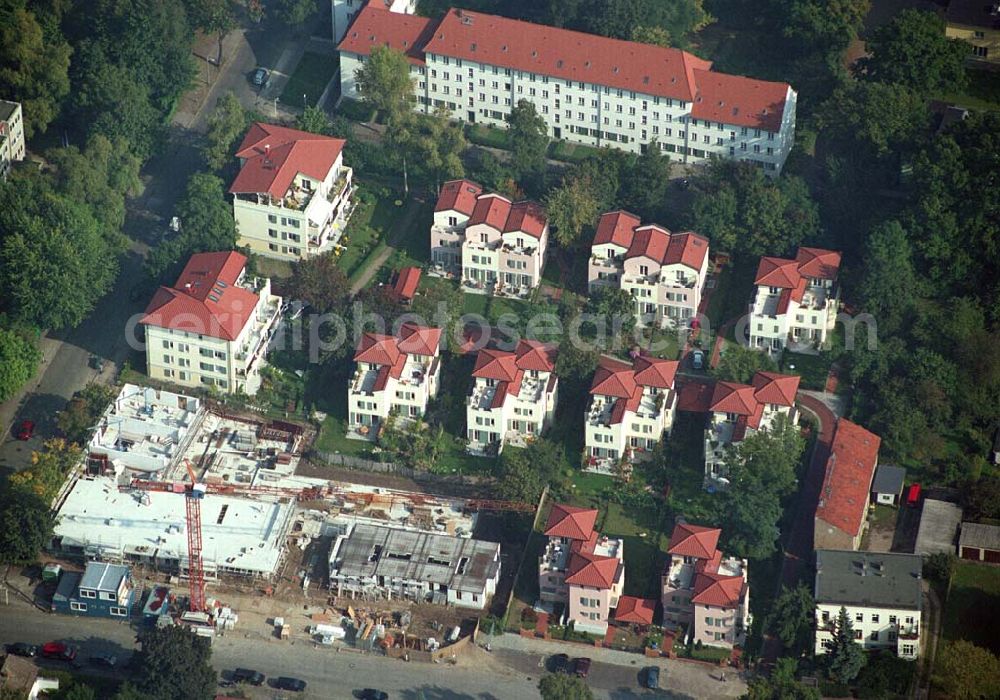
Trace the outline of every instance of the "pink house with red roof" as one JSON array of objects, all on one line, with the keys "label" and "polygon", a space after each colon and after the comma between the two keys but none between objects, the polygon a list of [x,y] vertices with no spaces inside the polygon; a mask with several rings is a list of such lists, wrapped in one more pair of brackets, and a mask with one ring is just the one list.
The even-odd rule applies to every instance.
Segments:
[{"label": "pink house with red roof", "polygon": [[694,641],[713,646],[730,647],[743,645],[750,622],[748,573],[746,560],[724,556],[717,546],[722,530],[679,522],[673,530],[668,551],[669,557],[661,577],[662,604],[665,627],[676,629],[683,626]]},{"label": "pink house with red roof", "polygon": [[824,480],[815,514],[814,531],[814,544],[816,549],[858,550],[867,523],[867,515],[870,501],[868,497],[877,466],[881,437],[842,417],[837,422],[825,470]]},{"label": "pink house with red roof", "polygon": [[505,127],[513,106],[522,99],[532,102],[552,138],[598,147],[608,146],[637,154],[652,146],[670,154],[673,161],[691,164],[721,158],[750,162],[772,175],[781,170],[794,141],[797,94],[787,83],[758,80],[714,71],[710,62],[682,50],[599,36],[456,8],[435,20],[388,12],[372,1],[356,17],[339,44],[342,95],[360,100],[355,74],[376,46],[390,45],[409,59],[415,108],[428,114],[444,106],[454,120]]},{"label": "pink house with red roof", "polygon": [[709,244],[707,238],[692,232],[673,233],[657,224],[642,225],[638,217],[623,210],[603,214],[599,220],[588,266],[588,283],[591,293],[604,285],[628,291],[636,301],[636,315],[639,324],[672,327],[685,324],[697,313],[707,275],[709,259]]},{"label": "pink house with red roof", "polygon": [[443,185],[436,205],[430,234],[431,242],[432,272],[460,279],[463,291],[525,297],[540,283],[548,242],[548,223],[546,214],[538,204],[528,201],[514,202],[498,194],[484,192],[481,186],[468,180],[452,180]]},{"label": "pink house with red roof", "polygon": [[677,407],[677,393],[673,384],[679,364],[677,360],[669,360],[646,356],[638,356],[630,363],[603,355],[595,373],[590,390],[591,400],[585,415],[585,470],[613,474],[619,465],[648,458],[655,447],[671,430]]},{"label": "pink house with red roof", "polygon": [[513,351],[506,351],[493,348],[483,348],[478,353],[473,371],[475,382],[467,400],[467,428],[468,450],[473,453],[482,454],[492,450],[501,451],[508,442],[520,447],[541,435],[550,425],[554,417],[558,388],[558,379],[554,371],[557,352],[555,344],[521,339]]},{"label": "pink house with red roof", "polygon": [[724,381],[720,381],[715,384],[709,404],[710,417],[705,439],[705,477],[707,486],[723,487],[727,485],[728,470],[725,464],[726,447],[744,440],[747,435],[759,430],[765,430],[781,415],[793,422],[796,417],[795,402],[800,380],[799,376],[760,371],[753,376],[750,385]]},{"label": "pink house with red roof", "polygon": [[348,395],[348,437],[374,439],[392,415],[399,424],[405,424],[419,419],[426,411],[429,400],[436,396],[439,386],[441,329],[405,322],[394,335],[366,332],[360,338],[354,357],[357,367],[349,382]]},{"label": "pink house with red roof", "polygon": [[550,513],[544,533],[548,538],[546,548],[539,559],[539,582],[540,600],[544,603],[564,603],[567,621],[577,630],[603,636],[622,596],[625,577],[622,540],[599,535],[594,529],[598,511],[564,504],[554,504]]},{"label": "pink house with red roof", "polygon": [[750,346],[778,354],[787,347],[794,350],[827,348],[830,332],[834,329],[839,308],[839,288],[837,281],[841,259],[841,253],[824,249],[803,247],[798,251],[795,259],[761,257],[755,279],[755,292],[749,307],[749,324]]},{"label": "pink house with red roof", "polygon": [[246,255],[233,251],[192,254],[173,287],[161,286],[154,294],[141,321],[145,329],[147,372],[150,377],[189,387],[214,388],[225,393],[255,394],[261,385],[260,370],[265,365],[268,346],[280,319],[281,298],[271,294],[270,280],[246,276]]},{"label": "pink house with red roof", "polygon": [[230,186],[239,244],[263,256],[287,260],[304,259],[336,248],[352,209],[353,171],[342,162],[345,140],[265,123],[258,122],[251,125],[236,153],[241,169]]}]

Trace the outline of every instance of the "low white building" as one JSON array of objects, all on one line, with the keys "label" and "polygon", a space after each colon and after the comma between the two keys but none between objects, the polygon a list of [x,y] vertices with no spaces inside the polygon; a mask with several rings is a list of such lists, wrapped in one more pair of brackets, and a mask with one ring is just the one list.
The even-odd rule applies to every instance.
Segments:
[{"label": "low white building", "polygon": [[404,423],[418,419],[425,414],[429,400],[437,395],[440,370],[440,353],[441,329],[405,322],[396,336],[364,332],[353,357],[358,366],[349,381],[348,400],[348,436],[366,439],[374,439],[391,414]]},{"label": "low white building", "polygon": [[698,312],[707,275],[709,260],[709,241],[701,235],[691,232],[674,233],[656,224],[641,225],[639,217],[624,211],[606,212],[599,221],[588,265],[588,287],[591,294],[604,285],[630,292],[636,303],[636,320],[641,325],[657,325],[661,327],[674,327],[684,324]]},{"label": "low white building", "polygon": [[13,162],[23,160],[26,152],[22,107],[20,103],[0,100],[0,181],[6,180],[7,175]]},{"label": "low white building", "polygon": [[479,350],[473,372],[475,383],[467,400],[467,435],[469,452],[484,453],[493,445],[499,453],[507,442],[520,446],[537,437],[550,425],[554,416],[558,389],[558,379],[554,371],[557,352],[555,345],[521,339],[513,352],[487,348]]},{"label": "low white building", "polygon": [[461,279],[462,291],[524,297],[540,284],[548,242],[548,221],[544,210],[537,203],[526,201],[514,202],[498,194],[483,192],[482,186],[467,180],[454,180],[443,184],[436,206],[430,235],[433,271]]},{"label": "low white building", "polygon": [[823,654],[828,650],[841,607],[845,608],[853,627],[855,640],[867,650],[889,649],[902,658],[915,659],[921,652],[922,556],[913,554],[827,550],[816,551],[817,570],[814,593],[816,612],[815,654]]},{"label": "low white building", "polygon": [[240,172],[230,186],[239,245],[266,257],[295,261],[335,249],[352,211],[353,170],[342,162],[345,140],[259,122],[251,125],[236,153],[240,163]]},{"label": "low white building", "polygon": [[247,256],[234,251],[193,254],[173,287],[161,286],[153,296],[141,321],[145,329],[147,373],[151,378],[191,387],[215,388],[225,393],[256,394],[261,382],[260,372],[266,361],[268,346],[280,320],[282,300],[271,293],[270,279],[249,277],[246,273]]},{"label": "low white building", "polygon": [[750,346],[778,354],[787,347],[794,349],[824,349],[828,347],[829,334],[834,329],[839,308],[839,289],[837,281],[841,259],[841,253],[822,249],[800,247],[794,260],[771,257],[761,258],[755,279],[755,292],[749,307],[749,324]]},{"label": "low white building", "polygon": [[588,470],[611,473],[620,461],[629,462],[648,458],[660,440],[670,432],[676,412],[677,394],[673,387],[679,362],[639,355],[630,363],[608,357],[601,358],[590,388],[591,400],[585,415],[585,446],[587,453],[586,466]]}]

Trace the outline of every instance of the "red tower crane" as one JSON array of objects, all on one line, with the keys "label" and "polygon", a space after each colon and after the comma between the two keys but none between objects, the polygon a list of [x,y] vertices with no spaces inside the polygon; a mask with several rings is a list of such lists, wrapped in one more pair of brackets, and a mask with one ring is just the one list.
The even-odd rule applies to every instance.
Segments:
[{"label": "red tower crane", "polygon": [[189,609],[193,612],[202,612],[206,609],[205,600],[204,569],[202,556],[201,501],[205,494],[204,485],[198,484],[194,470],[189,460],[184,459],[191,482],[185,494],[187,539],[188,543],[189,575],[190,596]]}]

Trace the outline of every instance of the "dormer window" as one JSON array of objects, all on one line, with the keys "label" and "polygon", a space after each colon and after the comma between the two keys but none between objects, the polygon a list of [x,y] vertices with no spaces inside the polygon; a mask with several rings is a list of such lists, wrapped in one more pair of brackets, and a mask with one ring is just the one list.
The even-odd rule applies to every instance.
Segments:
[{"label": "dormer window", "polygon": [[480,242],[483,243],[488,243],[488,234],[486,233],[480,233]]},{"label": "dormer window", "polygon": [[639,268],[640,274],[645,276],[649,274],[649,267],[645,265],[641,265]]}]

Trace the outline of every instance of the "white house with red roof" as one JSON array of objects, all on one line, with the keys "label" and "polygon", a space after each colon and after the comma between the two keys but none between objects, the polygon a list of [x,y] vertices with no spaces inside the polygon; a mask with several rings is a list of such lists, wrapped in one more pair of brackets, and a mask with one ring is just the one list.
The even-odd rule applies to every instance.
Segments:
[{"label": "white house with red roof", "polygon": [[839,308],[839,289],[837,281],[841,259],[841,253],[824,249],[803,247],[798,249],[795,259],[761,257],[755,279],[755,292],[749,308],[749,324],[750,346],[777,353],[788,347],[795,349],[824,349],[827,345],[830,332],[834,329]]},{"label": "white house with red roof", "polygon": [[604,285],[627,290],[635,299],[637,321],[642,325],[656,324],[662,327],[682,325],[697,313],[708,271],[709,245],[707,238],[692,232],[673,233],[657,224],[642,225],[638,216],[620,210],[603,214],[599,221],[588,266],[588,285],[591,293]]},{"label": "white house with red roof", "polygon": [[404,322],[395,335],[366,332],[360,338],[354,357],[357,366],[349,382],[348,393],[348,436],[373,440],[392,414],[402,424],[418,419],[425,414],[429,400],[436,396],[439,386],[441,329]]},{"label": "white house with red roof", "polygon": [[825,471],[823,484],[815,513],[814,534],[814,544],[816,549],[858,550],[867,523],[868,508],[870,500],[868,496],[878,463],[878,452],[881,440],[879,436],[844,418],[840,418],[836,424]]},{"label": "white house with red roof", "polygon": [[555,345],[531,340],[520,340],[513,351],[485,348],[479,350],[473,370],[475,382],[467,400],[467,428],[468,448],[471,453],[484,453],[495,447],[499,453],[508,442],[520,447],[541,435],[550,425],[554,416],[558,390],[558,379],[554,371],[557,352]]},{"label": "white house with red roof", "polygon": [[722,530],[678,522],[672,533],[668,550],[669,557],[661,577],[661,595],[664,626],[673,629],[683,626],[694,641],[713,646],[730,647],[743,645],[750,622],[748,570],[747,560],[726,556],[716,547]]},{"label": "white house with red roof", "polygon": [[590,388],[591,400],[585,415],[585,448],[587,453],[585,470],[612,474],[618,465],[648,458],[661,439],[669,434],[676,414],[677,400],[674,381],[679,364],[677,360],[669,360],[640,355],[628,362],[605,356],[601,357]]},{"label": "white house with red roof", "polygon": [[353,170],[342,162],[345,140],[264,123],[258,122],[251,125],[236,153],[241,170],[230,185],[239,244],[263,256],[287,260],[303,259],[335,249],[352,210]]},{"label": "white house with red roof", "polygon": [[354,75],[376,46],[388,45],[403,53],[410,62],[416,109],[428,113],[444,106],[457,121],[507,127],[507,116],[521,99],[531,102],[545,122],[550,137],[597,147],[607,146],[637,153],[654,143],[678,162],[703,163],[714,157],[751,162],[773,175],[780,172],[794,141],[796,93],[787,83],[758,80],[712,71],[712,63],[681,50],[599,36],[456,8],[435,20],[388,12],[371,2],[359,13],[339,45],[342,95],[356,100],[360,97]]},{"label": "white house with red roof", "polygon": [[[361,9],[367,5],[370,0],[330,0],[331,6],[332,36],[335,44],[343,40],[348,28]],[[412,15],[416,13],[417,0],[374,0],[373,4],[378,8],[391,12]]]},{"label": "white house with red roof", "polygon": [[623,554],[624,546],[623,540],[599,535],[593,528],[599,511],[556,503],[550,512],[544,533],[548,538],[547,547],[539,559],[539,584],[540,598],[543,603],[561,603],[566,605],[567,620],[576,630],[599,635],[605,634],[614,609],[618,606],[624,587],[625,574]]},{"label": "white house with red roof", "polygon": [[150,377],[189,387],[213,387],[225,393],[255,394],[261,384],[260,371],[265,362],[269,343],[280,319],[281,298],[271,294],[270,279],[246,276],[246,255],[232,251],[193,254],[172,287],[160,286],[148,305],[141,322],[145,329],[147,372]]},{"label": "white house with red roof", "polygon": [[514,202],[498,194],[484,192],[482,186],[467,180],[452,180],[443,185],[436,205],[430,234],[433,272],[461,279],[462,289],[469,292],[525,297],[540,283],[548,242],[548,223],[544,208],[530,201]]},{"label": "white house with red roof", "polygon": [[741,441],[749,434],[759,430],[766,430],[780,414],[792,421],[796,418],[795,402],[800,380],[800,376],[758,371],[753,377],[749,385],[725,381],[720,381],[715,384],[709,404],[710,418],[705,437],[705,474],[706,484],[717,487],[728,485],[728,470],[725,464],[726,447]]}]

